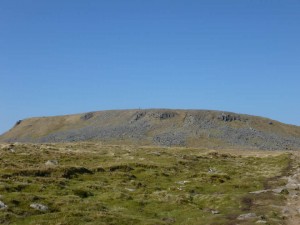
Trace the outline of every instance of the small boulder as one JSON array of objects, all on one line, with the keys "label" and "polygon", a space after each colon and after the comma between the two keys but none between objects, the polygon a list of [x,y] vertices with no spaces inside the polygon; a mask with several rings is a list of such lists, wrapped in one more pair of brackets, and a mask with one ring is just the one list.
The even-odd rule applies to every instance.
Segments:
[{"label": "small boulder", "polygon": [[58,161],[56,160],[49,160],[44,164],[47,166],[57,166],[58,165]]},{"label": "small boulder", "polygon": [[48,210],[49,208],[45,205],[37,203],[34,203],[30,204],[30,207],[39,211],[43,211],[43,212]]},{"label": "small boulder", "polygon": [[7,208],[7,204],[6,206],[1,200],[0,203],[0,210],[3,209]]}]

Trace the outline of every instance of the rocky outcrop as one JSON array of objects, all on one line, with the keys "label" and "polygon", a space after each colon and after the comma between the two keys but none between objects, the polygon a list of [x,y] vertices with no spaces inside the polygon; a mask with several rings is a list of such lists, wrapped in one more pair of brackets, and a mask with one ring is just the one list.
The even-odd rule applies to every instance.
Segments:
[{"label": "rocky outcrop", "polygon": [[22,120],[18,120],[15,125],[15,126],[19,126],[17,125],[21,124]]},{"label": "rocky outcrop", "polygon": [[235,120],[241,121],[241,117],[239,115],[235,115],[223,113],[217,118],[223,121],[228,122],[237,121]]},{"label": "rocky outcrop", "polygon": [[85,121],[86,120],[92,119],[91,118],[95,115],[91,112],[89,113],[87,113],[82,116],[81,115],[81,119]]},{"label": "rocky outcrop", "polygon": [[171,111],[167,111],[163,112],[158,112],[150,113],[150,114],[152,117],[162,119],[160,120],[168,119],[172,118],[176,116],[176,113]]}]

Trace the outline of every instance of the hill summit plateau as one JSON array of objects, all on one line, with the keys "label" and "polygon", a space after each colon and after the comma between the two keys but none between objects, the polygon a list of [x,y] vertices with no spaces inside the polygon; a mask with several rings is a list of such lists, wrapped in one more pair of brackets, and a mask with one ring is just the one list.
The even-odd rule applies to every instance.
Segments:
[{"label": "hill summit plateau", "polygon": [[266,118],[228,112],[203,110],[147,109],[145,110],[138,109],[134,110],[112,110],[92,112],[80,114],[60,116],[30,118],[18,121],[13,128],[0,136],[0,142],[19,142],[42,143],[68,142],[91,141],[99,141],[110,144],[150,145],[169,146],[178,146],[212,148],[231,148],[254,149],[277,150],[293,150],[300,149],[300,127],[286,124]]}]

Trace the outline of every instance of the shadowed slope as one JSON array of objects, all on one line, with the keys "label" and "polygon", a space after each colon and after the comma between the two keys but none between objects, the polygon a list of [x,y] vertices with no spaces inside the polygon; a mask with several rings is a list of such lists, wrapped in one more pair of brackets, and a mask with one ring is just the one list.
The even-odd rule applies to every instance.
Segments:
[{"label": "shadowed slope", "polygon": [[218,111],[191,110],[150,109],[148,110],[117,110],[93,112],[82,114],[50,117],[32,118],[17,122],[17,123],[11,130],[0,136],[0,141],[5,142],[63,142],[86,141],[101,141],[109,143],[122,144],[154,145],[175,146],[185,146],[217,148],[232,147],[266,149],[300,149],[300,127],[285,124],[265,118]]}]

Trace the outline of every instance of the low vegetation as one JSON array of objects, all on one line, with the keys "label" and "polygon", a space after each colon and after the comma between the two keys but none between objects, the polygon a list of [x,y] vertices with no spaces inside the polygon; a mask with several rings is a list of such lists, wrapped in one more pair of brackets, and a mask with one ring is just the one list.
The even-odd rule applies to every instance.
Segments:
[{"label": "low vegetation", "polygon": [[[72,144],[24,144],[2,145],[0,152],[0,200],[4,205],[0,211],[0,224],[71,224],[167,224],[253,224],[259,220],[264,221],[268,224],[284,224],[284,218],[280,213],[280,208],[284,203],[286,196],[284,192],[276,194],[268,192],[253,195],[249,192],[273,188],[284,185],[285,180],[281,179],[288,171],[292,160],[289,153],[230,151],[211,151],[203,149],[179,148],[142,147],[111,145],[103,145],[95,143],[76,143]],[[242,220],[240,215],[250,215],[249,212],[258,216]]]}]

